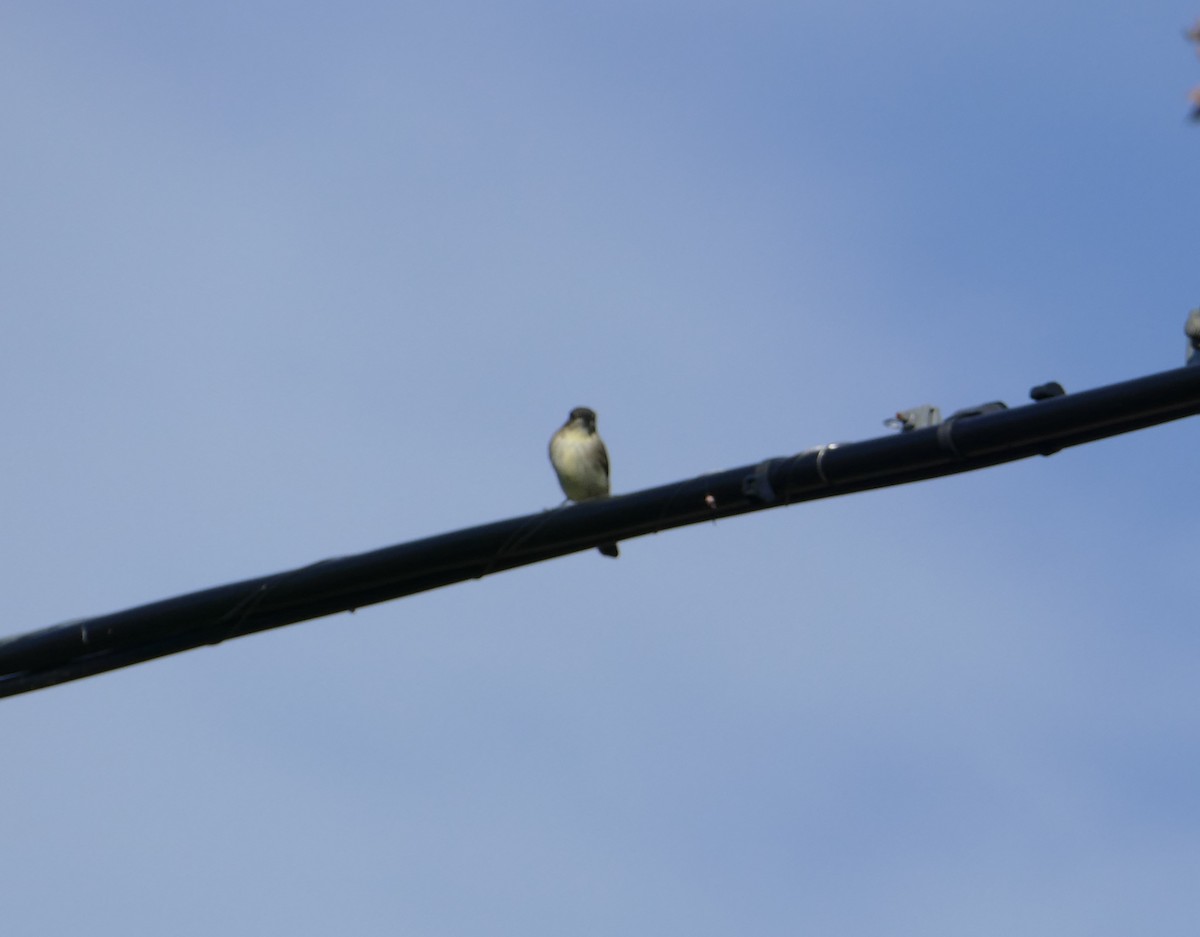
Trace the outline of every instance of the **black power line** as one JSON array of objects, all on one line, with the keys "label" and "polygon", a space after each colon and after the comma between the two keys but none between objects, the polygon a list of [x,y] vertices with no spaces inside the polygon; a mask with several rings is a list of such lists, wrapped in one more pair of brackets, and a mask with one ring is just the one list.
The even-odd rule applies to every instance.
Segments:
[{"label": "black power line", "polygon": [[600,544],[773,507],[959,473],[1074,446],[1200,413],[1200,366],[1188,366],[1067,396],[1056,383],[1033,389],[1034,403],[1010,409],[999,403],[962,411],[941,422],[932,407],[902,415],[905,432],[852,443],[834,444],[646,490],[501,521],[193,593],[110,614],[83,619],[0,640],[0,697],[23,693],[208,644],[380,602],[595,547]]}]

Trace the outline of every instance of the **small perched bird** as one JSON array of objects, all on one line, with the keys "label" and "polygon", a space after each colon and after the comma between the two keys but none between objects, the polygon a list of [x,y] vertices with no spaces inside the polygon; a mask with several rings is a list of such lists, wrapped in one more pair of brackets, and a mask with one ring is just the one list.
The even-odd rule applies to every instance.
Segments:
[{"label": "small perched bird", "polygon": [[1188,365],[1200,365],[1200,308],[1191,311],[1185,325],[1185,332],[1189,341],[1189,347],[1187,361]]},{"label": "small perched bird", "polygon": [[[596,429],[596,413],[587,407],[577,407],[571,411],[567,421],[552,437],[549,447],[550,459],[562,488],[568,499],[576,502],[608,496],[610,491],[609,463],[606,448]],[[619,553],[616,543],[600,545],[599,551],[606,556],[617,557]]]}]

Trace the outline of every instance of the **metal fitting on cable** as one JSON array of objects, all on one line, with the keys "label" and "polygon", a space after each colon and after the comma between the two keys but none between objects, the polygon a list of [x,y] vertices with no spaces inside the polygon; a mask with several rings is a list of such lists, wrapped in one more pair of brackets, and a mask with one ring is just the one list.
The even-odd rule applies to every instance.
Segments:
[{"label": "metal fitting on cable", "polygon": [[938,425],[941,421],[940,409],[932,405],[923,405],[897,412],[895,416],[884,421],[884,425],[892,429],[897,429],[906,432]]}]

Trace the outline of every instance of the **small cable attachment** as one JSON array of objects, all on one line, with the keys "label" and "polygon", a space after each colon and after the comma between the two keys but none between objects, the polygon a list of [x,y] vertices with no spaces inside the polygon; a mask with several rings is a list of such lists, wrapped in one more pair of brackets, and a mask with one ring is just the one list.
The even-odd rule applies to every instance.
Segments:
[{"label": "small cable attachment", "polygon": [[1051,399],[1065,395],[1066,391],[1061,384],[1055,381],[1051,381],[1031,388],[1029,395],[1032,400],[1036,402]]},{"label": "small cable attachment", "polygon": [[838,443],[828,443],[817,448],[816,452],[815,465],[819,478],[826,484],[830,484],[830,480],[825,471],[824,464],[824,460],[827,453],[838,448]]},{"label": "small cable attachment", "polygon": [[938,439],[940,447],[962,459],[963,454],[958,448],[953,438],[953,431],[956,424],[960,421],[1008,409],[1006,403],[995,401],[973,407],[965,408],[954,413],[938,426]]},{"label": "small cable attachment", "polygon": [[[770,481],[770,471],[776,459],[767,459],[757,465],[753,474],[745,477],[742,484],[743,494],[748,498],[763,503],[773,503],[777,498]],[[715,500],[710,505],[710,508],[715,507]],[[707,502],[711,495],[705,498]]]},{"label": "small cable attachment", "polygon": [[885,420],[884,425],[891,429],[908,432],[941,424],[941,416],[939,407],[927,404],[897,412],[895,416]]},{"label": "small cable attachment", "polygon": [[1187,360],[1187,365],[1200,365],[1200,308],[1191,311],[1185,325],[1185,333],[1189,341]]}]

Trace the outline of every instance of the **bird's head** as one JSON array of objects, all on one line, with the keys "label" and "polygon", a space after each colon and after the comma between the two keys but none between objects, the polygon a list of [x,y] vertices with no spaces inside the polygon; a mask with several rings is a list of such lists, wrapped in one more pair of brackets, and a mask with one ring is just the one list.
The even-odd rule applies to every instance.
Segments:
[{"label": "bird's head", "polygon": [[596,428],[596,414],[592,409],[585,407],[576,407],[570,413],[569,422],[580,424],[590,432],[594,432]]}]

